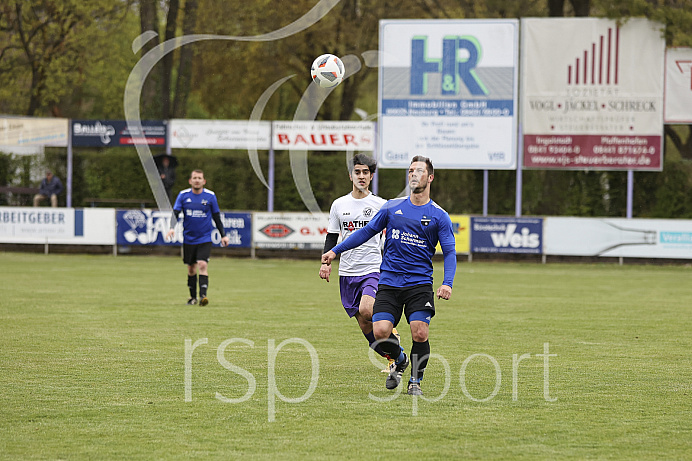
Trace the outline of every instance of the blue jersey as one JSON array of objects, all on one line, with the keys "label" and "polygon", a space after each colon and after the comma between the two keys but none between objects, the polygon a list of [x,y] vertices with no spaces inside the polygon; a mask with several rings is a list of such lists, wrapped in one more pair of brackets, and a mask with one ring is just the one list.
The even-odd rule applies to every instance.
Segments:
[{"label": "blue jersey", "polygon": [[333,249],[336,254],[355,248],[386,228],[386,236],[381,267],[380,284],[396,287],[405,287],[423,284],[432,284],[433,272],[432,259],[439,241],[444,257],[444,279],[443,284],[452,287],[456,269],[455,239],[451,220],[448,213],[431,200],[426,205],[416,206],[407,197],[391,200],[384,204],[374,218],[363,228],[357,231]]},{"label": "blue jersey", "polygon": [[200,194],[195,194],[190,187],[179,193],[175,202],[174,209],[176,216],[182,211],[184,215],[183,224],[184,232],[183,230],[184,243],[189,244],[198,244],[212,241],[211,236],[212,232],[215,227],[212,217],[213,213],[219,213],[220,211],[216,197],[214,192],[204,188]]}]

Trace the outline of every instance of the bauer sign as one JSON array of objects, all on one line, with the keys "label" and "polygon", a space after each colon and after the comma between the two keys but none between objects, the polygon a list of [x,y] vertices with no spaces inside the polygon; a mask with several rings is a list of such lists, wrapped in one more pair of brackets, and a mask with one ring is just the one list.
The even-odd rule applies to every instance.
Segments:
[{"label": "bauer sign", "polygon": [[278,150],[343,151],[370,151],[374,150],[375,134],[374,122],[357,122],[335,121],[324,122],[310,121],[295,121],[293,122],[273,122],[273,149]]},{"label": "bauer sign", "polygon": [[[171,211],[165,211],[145,209],[135,210],[117,210],[117,245],[179,245],[183,243],[183,231],[182,220],[176,227],[176,232],[172,241],[166,241],[165,237],[170,228]],[[251,215],[247,213],[239,213],[221,212],[221,217],[226,234],[229,238],[229,247],[247,248],[251,247]],[[215,227],[211,234],[211,241],[215,247],[220,247],[221,237],[219,232]]]},{"label": "bauer sign", "polygon": [[499,20],[456,20],[380,20],[379,102],[380,126],[379,166],[385,168],[407,168],[412,157],[420,154],[431,158],[436,168],[461,169],[516,169],[518,74],[518,21],[513,19]]}]

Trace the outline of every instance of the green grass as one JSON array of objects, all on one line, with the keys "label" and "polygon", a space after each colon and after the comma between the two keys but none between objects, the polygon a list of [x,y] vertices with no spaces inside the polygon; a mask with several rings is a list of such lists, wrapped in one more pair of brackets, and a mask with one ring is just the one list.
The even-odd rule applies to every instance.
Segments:
[{"label": "green grass", "polygon": [[[384,376],[369,360],[365,341],[354,320],[348,319],[340,306],[336,281],[327,284],[319,279],[317,261],[254,260],[213,257],[210,266],[210,306],[186,306],[185,268],[179,258],[0,253],[4,269],[0,308],[0,458],[9,459],[415,459],[689,459],[692,454],[692,275],[691,267],[492,263],[460,263],[452,300],[437,303],[438,313],[431,324],[431,348],[450,365],[450,375],[439,358],[430,361],[423,385],[426,399],[442,395],[446,375],[450,382],[446,395],[433,402],[402,395],[390,402],[376,402],[368,396],[385,397]],[[268,343],[299,337],[315,348],[319,361],[319,378],[313,394],[302,403],[288,403],[276,397],[274,419],[270,423]],[[275,371],[276,386],[284,397],[298,399],[309,389],[312,367],[307,348],[292,342],[277,353]],[[192,353],[191,401],[185,402],[185,340],[208,339]],[[233,337],[252,341],[253,346],[236,342],[227,346],[224,358],[241,369],[239,373],[223,367],[217,359],[217,348]],[[256,391],[243,403],[223,403],[215,393],[238,400],[248,392],[248,372],[255,379]],[[475,354],[489,354],[501,371],[499,392],[489,401],[476,401],[491,396],[497,382],[495,366],[488,357],[468,358]],[[513,355],[531,354],[518,364],[516,401],[513,397]],[[543,349],[549,344],[548,398],[544,394]],[[404,324],[400,329],[406,349],[410,349],[410,334]],[[459,375],[465,360],[464,390]]]}]

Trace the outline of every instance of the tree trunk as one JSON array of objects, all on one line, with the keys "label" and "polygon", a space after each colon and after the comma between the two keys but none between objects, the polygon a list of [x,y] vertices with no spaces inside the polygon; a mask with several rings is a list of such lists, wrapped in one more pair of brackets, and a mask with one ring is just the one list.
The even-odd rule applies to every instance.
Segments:
[{"label": "tree trunk", "polygon": [[[168,53],[163,57],[162,62],[161,89],[162,119],[168,119],[171,115],[171,82],[173,67],[173,59],[174,53]],[[172,40],[175,36],[179,7],[179,0],[169,0],[169,9],[166,22],[164,41]]]},{"label": "tree trunk", "polygon": [[564,0],[548,0],[548,8],[550,17],[564,17]]},{"label": "tree trunk", "polygon": [[571,5],[572,4],[576,17],[588,17],[590,12],[590,0],[570,0]]},{"label": "tree trunk", "polygon": [[682,158],[692,160],[692,125],[686,125],[688,133],[687,140],[684,142],[677,132],[673,128],[671,125],[664,125],[664,130],[665,134],[669,137],[675,146],[678,150]]},{"label": "tree trunk", "polygon": [[[155,73],[151,73],[147,77],[143,84],[140,103],[142,118],[157,118],[161,113],[156,109],[161,107],[158,99],[158,79]],[[151,30],[158,34],[158,23],[157,0],[140,0],[140,17],[141,33]],[[144,55],[153,48],[159,45],[160,39],[156,37],[144,44],[141,50],[142,55]]]},{"label": "tree trunk", "polygon": [[[183,46],[180,50],[180,58],[173,111],[173,116],[177,118],[181,118],[186,116],[187,108],[187,102],[191,84],[193,50],[189,44],[188,46]],[[196,25],[197,17],[196,13],[198,4],[198,0],[186,0],[184,8],[183,28],[182,33],[186,35],[194,34],[196,30]]]}]

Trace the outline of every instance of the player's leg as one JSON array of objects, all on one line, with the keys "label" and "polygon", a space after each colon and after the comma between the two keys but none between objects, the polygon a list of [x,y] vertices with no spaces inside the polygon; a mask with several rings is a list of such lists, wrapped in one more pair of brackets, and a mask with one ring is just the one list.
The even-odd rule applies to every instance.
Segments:
[{"label": "player's leg", "polygon": [[189,291],[190,297],[187,302],[188,305],[193,305],[197,304],[197,274],[196,251],[196,246],[183,243],[183,260],[188,269],[187,276],[187,284]]},{"label": "player's leg", "polygon": [[359,309],[355,316],[356,319],[363,334],[368,341],[370,347],[381,356],[386,358],[387,354],[382,349],[376,340],[373,331],[372,314],[372,310],[375,299],[373,296],[363,294],[360,299]]},{"label": "player's leg", "polygon": [[[412,337],[411,360],[411,376],[409,380],[408,391],[409,395],[422,395],[422,391],[420,387],[430,354],[430,347],[428,339],[429,329],[429,324],[424,320],[412,320],[410,323]],[[417,311],[411,316],[416,319],[420,314],[423,319],[430,318],[426,311]]]},{"label": "player's leg", "polygon": [[399,290],[391,287],[385,287],[381,285],[378,290],[373,308],[373,332],[381,347],[388,357],[394,359],[395,363],[391,369],[386,381],[386,388],[391,389],[396,388],[400,382],[403,373],[408,366],[409,360],[399,343],[399,339],[392,333],[401,316],[404,305],[400,302]]},{"label": "player's leg", "polygon": [[406,300],[406,314],[410,327],[412,339],[412,345],[410,354],[412,367],[411,368],[411,376],[409,380],[408,393],[412,395],[422,395],[421,383],[428,361],[430,353],[430,347],[428,339],[429,333],[429,324],[434,314],[434,292],[431,285],[425,285],[412,288],[407,295]]},{"label": "player's leg", "polygon": [[199,304],[203,306],[207,305],[209,301],[207,295],[209,283],[208,268],[208,262],[211,251],[211,242],[207,242],[199,245],[197,251],[197,263],[199,275],[199,288],[200,300]]}]

